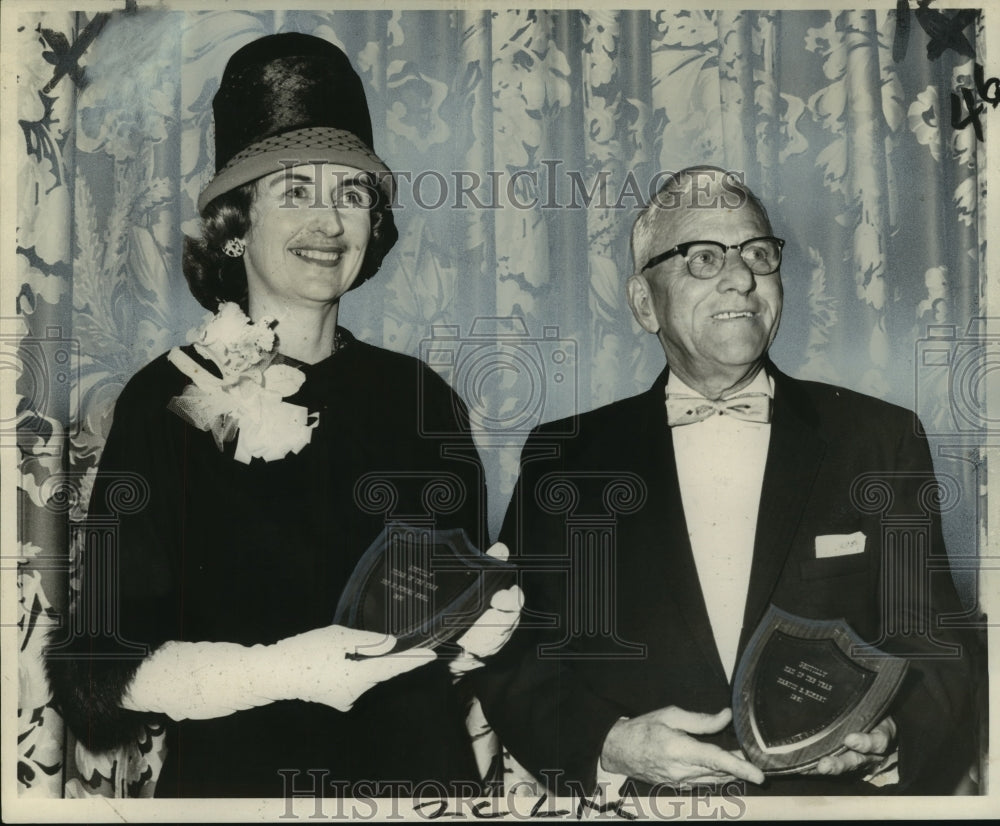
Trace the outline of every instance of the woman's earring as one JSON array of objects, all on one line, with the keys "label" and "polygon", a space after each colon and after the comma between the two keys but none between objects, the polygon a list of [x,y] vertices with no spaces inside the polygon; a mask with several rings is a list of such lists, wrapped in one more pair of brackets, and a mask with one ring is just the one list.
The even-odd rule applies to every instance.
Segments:
[{"label": "woman's earring", "polygon": [[240,258],[244,254],[246,247],[244,239],[232,238],[225,242],[222,248],[223,252],[228,256],[232,258]]}]

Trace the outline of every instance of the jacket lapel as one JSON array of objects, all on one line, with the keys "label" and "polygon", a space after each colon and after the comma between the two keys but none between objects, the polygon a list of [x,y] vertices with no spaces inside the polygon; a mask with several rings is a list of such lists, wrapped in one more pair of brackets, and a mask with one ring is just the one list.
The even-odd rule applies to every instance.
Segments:
[{"label": "jacket lapel", "polygon": [[[668,373],[665,369],[647,395],[645,421],[651,437],[647,443],[650,447],[643,459],[650,500],[656,516],[651,522],[650,546],[662,549],[661,556],[650,568],[661,569],[670,587],[664,590],[678,607],[687,627],[686,633],[694,639],[712,669],[723,683],[728,680],[721,662],[708,615],[692,550],[680,490],[671,431],[666,420],[664,393]],[[645,624],[649,622],[649,606],[644,604]]]},{"label": "jacket lapel", "polygon": [[740,655],[764,613],[781,572],[813,486],[827,444],[816,429],[816,415],[811,404],[794,381],[769,363],[766,368],[774,380],[775,392],[771,435],[764,475],[755,537],[754,552],[739,649]]}]

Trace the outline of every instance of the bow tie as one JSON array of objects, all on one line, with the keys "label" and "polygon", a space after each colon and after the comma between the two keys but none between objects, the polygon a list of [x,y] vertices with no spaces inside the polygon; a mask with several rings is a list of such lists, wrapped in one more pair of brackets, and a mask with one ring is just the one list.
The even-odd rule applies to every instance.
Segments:
[{"label": "bow tie", "polygon": [[755,392],[738,395],[727,399],[717,400],[710,400],[700,396],[666,393],[666,406],[668,425],[672,427],[686,425],[704,420],[714,415],[729,415],[741,420],[762,423],[769,423],[771,415],[771,398],[767,393]]}]

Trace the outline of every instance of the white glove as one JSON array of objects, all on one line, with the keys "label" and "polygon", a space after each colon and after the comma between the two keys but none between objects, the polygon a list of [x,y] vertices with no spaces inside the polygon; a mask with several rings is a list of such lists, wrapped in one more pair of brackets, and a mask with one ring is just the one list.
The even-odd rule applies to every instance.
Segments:
[{"label": "white glove", "polygon": [[[360,696],[375,685],[437,658],[431,649],[413,649],[395,654],[384,654],[395,645],[395,637],[333,625],[289,637],[274,644],[249,647],[231,643],[169,641],[141,664],[123,699],[123,708],[137,711],[163,713],[175,720],[213,718],[280,700],[297,699],[321,703],[347,712]],[[348,659],[358,653],[366,659]]]},{"label": "white glove", "polygon": [[[269,654],[277,674],[284,670],[290,673],[281,696],[275,699],[298,699],[325,704],[342,711],[348,711],[361,695],[379,683],[435,660],[435,651],[425,648],[416,648],[390,654],[397,638],[389,635],[332,625],[280,640]],[[354,655],[362,655],[364,659],[347,659]]]},{"label": "white glove", "polygon": [[[519,586],[515,585],[509,588],[496,592],[491,599],[491,605],[456,642],[462,650],[449,664],[449,670],[456,676],[484,666],[483,659],[497,653],[505,644],[519,624],[521,609],[524,601],[523,594]],[[504,561],[509,557],[509,549],[502,543],[495,543],[486,554]]]}]

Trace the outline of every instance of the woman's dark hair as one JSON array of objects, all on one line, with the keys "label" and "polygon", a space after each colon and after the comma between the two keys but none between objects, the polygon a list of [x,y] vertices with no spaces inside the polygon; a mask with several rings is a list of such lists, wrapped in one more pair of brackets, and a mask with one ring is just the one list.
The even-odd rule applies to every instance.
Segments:
[{"label": "woman's dark hair", "polygon": [[[236,302],[246,313],[248,300],[246,271],[242,257],[234,258],[224,254],[223,247],[228,240],[246,237],[251,227],[251,210],[257,191],[257,181],[251,181],[218,196],[205,207],[202,216],[202,233],[200,238],[185,237],[182,268],[190,290],[200,304],[214,313],[222,302]],[[377,272],[384,257],[396,242],[398,234],[388,199],[373,175],[364,179],[365,186],[372,196],[370,211],[371,231],[359,273],[350,289],[358,287]]]}]

